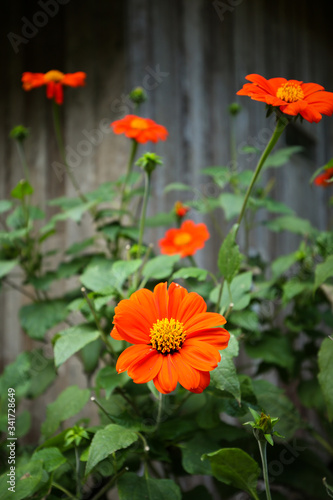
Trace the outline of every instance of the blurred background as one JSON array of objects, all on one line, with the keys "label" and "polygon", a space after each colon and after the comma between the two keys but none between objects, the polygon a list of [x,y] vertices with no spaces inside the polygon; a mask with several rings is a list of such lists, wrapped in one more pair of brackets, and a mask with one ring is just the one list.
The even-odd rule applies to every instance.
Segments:
[{"label": "blurred background", "polygon": [[[139,111],[142,116],[151,118],[169,130],[169,140],[157,144],[140,146],[138,155],[148,150],[156,152],[164,158],[164,168],[159,169],[153,179],[153,196],[149,208],[149,214],[170,211],[176,199],[189,200],[198,195],[192,192],[164,192],[165,185],[172,182],[183,182],[205,196],[215,196],[214,187],[207,176],[200,173],[207,166],[230,165],[232,132],[232,120],[227,108],[231,102],[238,102],[243,108],[234,119],[238,169],[254,169],[257,156],[245,154],[243,147],[248,144],[262,150],[270,138],[274,125],[273,118],[265,119],[265,105],[235,95],[245,82],[245,76],[256,72],[269,79],[277,76],[322,84],[327,91],[333,91],[332,40],[332,2],[328,0],[278,0],[274,1],[256,0],[40,0],[2,1],[1,29],[2,37],[1,49],[2,75],[0,82],[1,131],[0,198],[6,198],[23,175],[15,145],[8,137],[10,130],[19,123],[31,129],[26,148],[35,199],[50,216],[55,211],[47,202],[58,196],[76,196],[65,175],[61,180],[51,163],[60,160],[53,129],[51,102],[45,95],[45,87],[26,92],[21,89],[22,72],[46,72],[52,69],[68,72],[85,71],[87,75],[86,87],[66,90],[62,117],[67,151],[72,157],[73,170],[83,192],[94,189],[102,182],[115,179],[125,170],[130,146],[128,139],[113,134],[106,124],[134,111],[127,95],[134,86],[143,86],[149,98]],[[266,181],[273,179],[272,197],[289,205],[299,216],[310,220],[314,226],[323,229],[330,227],[329,191],[308,184],[313,173],[333,156],[333,119],[324,116],[319,124],[299,123],[289,126],[278,146],[303,146],[302,152],[294,155],[286,166],[266,173]],[[13,288],[5,287],[1,293],[1,367],[7,365],[22,351],[36,344],[21,332],[17,310],[30,300]],[[283,233],[277,235],[259,225],[250,238],[250,250],[261,254],[266,261],[297,249],[297,238]],[[63,224],[61,234],[52,240],[50,247],[65,248],[88,235],[91,230],[89,219],[80,224]],[[80,364],[73,358],[60,368],[62,376],[43,398],[49,403],[65,386],[81,382]],[[193,211],[191,218],[209,225],[212,236],[198,260],[203,267],[214,269],[220,238],[204,215]],[[31,407],[34,430],[45,416],[45,409]],[[161,233],[148,231],[146,241],[156,242]],[[94,141],[96,130],[102,131],[102,138]],[[91,146],[85,149],[81,142],[88,140]],[[259,218],[264,222],[269,215],[262,213]],[[240,232],[240,246],[244,245],[244,235]]]}]

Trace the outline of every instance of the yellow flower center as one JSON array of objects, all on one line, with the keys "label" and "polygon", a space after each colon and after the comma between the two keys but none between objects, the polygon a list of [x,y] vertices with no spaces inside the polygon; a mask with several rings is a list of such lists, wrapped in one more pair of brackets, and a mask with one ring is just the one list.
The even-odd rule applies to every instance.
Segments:
[{"label": "yellow flower center", "polygon": [[143,130],[147,129],[148,127],[148,125],[145,119],[138,117],[131,121],[131,127],[136,129]]},{"label": "yellow flower center", "polygon": [[169,319],[165,318],[157,321],[150,330],[151,345],[158,351],[163,354],[167,354],[172,353],[181,349],[186,337],[186,332],[184,332],[184,328],[183,324],[173,318]]},{"label": "yellow flower center", "polygon": [[192,235],[186,232],[183,232],[175,236],[174,240],[174,244],[177,246],[182,246],[188,244],[192,239]]},{"label": "yellow flower center", "polygon": [[48,81],[52,81],[57,83],[61,81],[63,79],[64,75],[63,73],[57,70],[51,70],[45,74],[45,79]]},{"label": "yellow flower center", "polygon": [[301,87],[299,83],[294,81],[289,81],[278,88],[276,95],[276,97],[277,97],[286,102],[290,103],[305,99],[304,98],[304,94]]}]

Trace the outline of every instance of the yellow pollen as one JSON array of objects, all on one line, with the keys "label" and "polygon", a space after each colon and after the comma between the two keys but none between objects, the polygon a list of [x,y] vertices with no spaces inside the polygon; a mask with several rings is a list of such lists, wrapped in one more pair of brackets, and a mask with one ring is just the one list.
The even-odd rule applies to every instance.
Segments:
[{"label": "yellow pollen", "polygon": [[158,351],[163,354],[167,354],[172,353],[181,349],[186,337],[186,332],[184,332],[184,328],[183,324],[173,318],[169,319],[165,318],[157,321],[150,330],[151,345]]},{"label": "yellow pollen", "polygon": [[143,130],[148,128],[148,124],[147,124],[146,120],[139,117],[137,117],[131,121],[131,127],[136,129]]},{"label": "yellow pollen", "polygon": [[289,81],[278,88],[276,95],[279,99],[283,100],[286,102],[290,103],[298,101],[304,99],[304,94],[301,87],[298,82]]},{"label": "yellow pollen", "polygon": [[57,70],[51,70],[45,74],[45,79],[48,81],[52,81],[57,83],[61,81],[63,79],[64,75],[63,73]]},{"label": "yellow pollen", "polygon": [[183,232],[175,236],[174,240],[174,244],[177,246],[182,246],[188,244],[192,239],[192,235],[186,232]]}]

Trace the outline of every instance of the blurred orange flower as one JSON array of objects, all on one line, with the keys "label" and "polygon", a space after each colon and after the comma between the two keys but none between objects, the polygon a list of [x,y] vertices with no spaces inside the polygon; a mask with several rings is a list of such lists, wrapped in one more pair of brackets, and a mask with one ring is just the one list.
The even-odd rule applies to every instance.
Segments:
[{"label": "blurred orange flower", "polygon": [[333,168],[328,168],[321,174],[317,176],[314,180],[314,184],[318,186],[327,187],[330,185],[333,185]]},{"label": "blurred orange flower", "polygon": [[249,96],[254,100],[260,101],[272,106],[279,107],[280,111],[288,115],[295,116],[299,114],[305,119],[310,122],[318,122],[322,119],[322,114],[331,116],[333,112],[333,93],[325,91],[323,86],[313,83],[306,83],[296,80],[287,80],[284,78],[275,78],[267,79],[257,74],[251,74],[245,77],[252,83],[245,83],[243,88],[236,93],[239,95],[244,95]]},{"label": "blurred orange flower", "polygon": [[54,99],[57,104],[61,105],[63,102],[63,85],[73,87],[84,86],[85,84],[86,73],[82,72],[71,73],[65,74],[57,70],[52,70],[44,74],[42,73],[35,73],[27,72],[23,73],[22,77],[23,89],[27,91],[45,85],[47,86],[46,93],[47,91],[47,98]]},{"label": "blurred orange flower", "polygon": [[177,216],[181,218],[182,217],[183,217],[187,214],[190,209],[191,208],[187,206],[182,203],[183,202],[177,201],[174,206],[174,210]]},{"label": "blurred orange flower", "polygon": [[179,254],[183,257],[194,255],[196,251],[203,248],[205,242],[210,236],[207,227],[204,223],[195,224],[191,219],[183,222],[180,228],[173,228],[168,230],[163,238],[159,240],[159,244],[162,254],[169,254],[167,255]]},{"label": "blurred orange flower", "polygon": [[152,120],[147,118],[143,118],[135,115],[127,115],[122,119],[114,121],[111,125],[115,134],[125,134],[126,137],[133,139],[139,143],[144,143],[151,141],[155,143],[161,140],[166,140],[168,133],[167,129],[163,126],[158,124]]},{"label": "blurred orange flower", "polygon": [[115,309],[114,326],[110,336],[118,340],[124,340],[134,345],[127,348],[118,359],[116,367],[118,373],[126,371],[135,383],[145,383],[153,380],[158,391],[164,394],[170,393],[175,389],[178,381],[185,389],[195,393],[201,393],[210,383],[210,371],[216,368],[221,358],[219,350],[225,349],[228,345],[230,334],[221,326],[227,322],[221,314],[206,312],[207,306],[202,297],[193,292],[189,293],[186,289],[175,283],[171,283],[167,290],[167,283],[160,283],[154,288],[154,292],[147,289],[141,289],[131,295],[130,299],[122,300]]}]

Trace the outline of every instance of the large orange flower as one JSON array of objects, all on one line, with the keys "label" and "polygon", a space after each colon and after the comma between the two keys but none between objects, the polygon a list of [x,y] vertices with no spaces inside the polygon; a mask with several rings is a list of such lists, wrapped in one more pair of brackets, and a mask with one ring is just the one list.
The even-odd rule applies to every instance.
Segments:
[{"label": "large orange flower", "polygon": [[155,143],[160,140],[164,140],[167,138],[168,132],[164,126],[158,124],[152,120],[147,118],[143,118],[135,115],[127,115],[122,119],[114,121],[111,125],[115,134],[125,134],[126,137],[133,139],[139,143],[144,143],[151,141]]},{"label": "large orange flower", "polygon": [[324,187],[328,187],[329,185],[333,185],[333,168],[328,168],[321,174],[317,176],[314,180],[314,184],[320,186]]},{"label": "large orange flower", "polygon": [[155,287],[153,292],[147,289],[141,289],[131,295],[130,299],[122,300],[115,309],[114,327],[110,335],[115,339],[124,340],[134,345],[127,348],[118,359],[116,367],[118,373],[126,371],[135,383],[145,383],[153,380],[158,391],[165,394],[171,392],[175,389],[178,381],[185,389],[199,394],[210,384],[210,371],[216,367],[221,358],[219,350],[225,349],[228,345],[230,335],[225,329],[220,327],[226,322],[224,317],[216,313],[206,312],[206,304],[202,297],[193,292],[189,293],[186,289],[175,283],[171,283],[168,290],[166,283],[160,283]]},{"label": "large orange flower", "polygon": [[196,251],[203,248],[206,240],[210,237],[207,227],[204,223],[195,224],[191,219],[183,222],[180,228],[169,229],[165,234],[164,238],[159,240],[159,244],[162,254],[174,255],[178,253],[182,257],[194,255]]},{"label": "large orange flower", "polygon": [[243,88],[236,93],[239,95],[245,95],[249,96],[254,100],[260,101],[279,108],[283,113],[293,116],[301,115],[305,119],[310,122],[319,122],[323,114],[331,116],[333,112],[333,93],[325,91],[323,86],[313,83],[306,83],[296,80],[288,80],[279,77],[266,80],[265,78],[257,74],[251,74],[245,77],[252,83],[245,83]]},{"label": "large orange flower", "polygon": [[65,74],[57,70],[52,70],[44,74],[42,73],[36,73],[26,72],[22,74],[23,89],[27,91],[44,85],[48,86],[46,90],[48,99],[54,99],[57,104],[61,105],[63,102],[63,85],[73,87],[84,86],[85,84],[86,73],[82,72],[71,73]]}]

